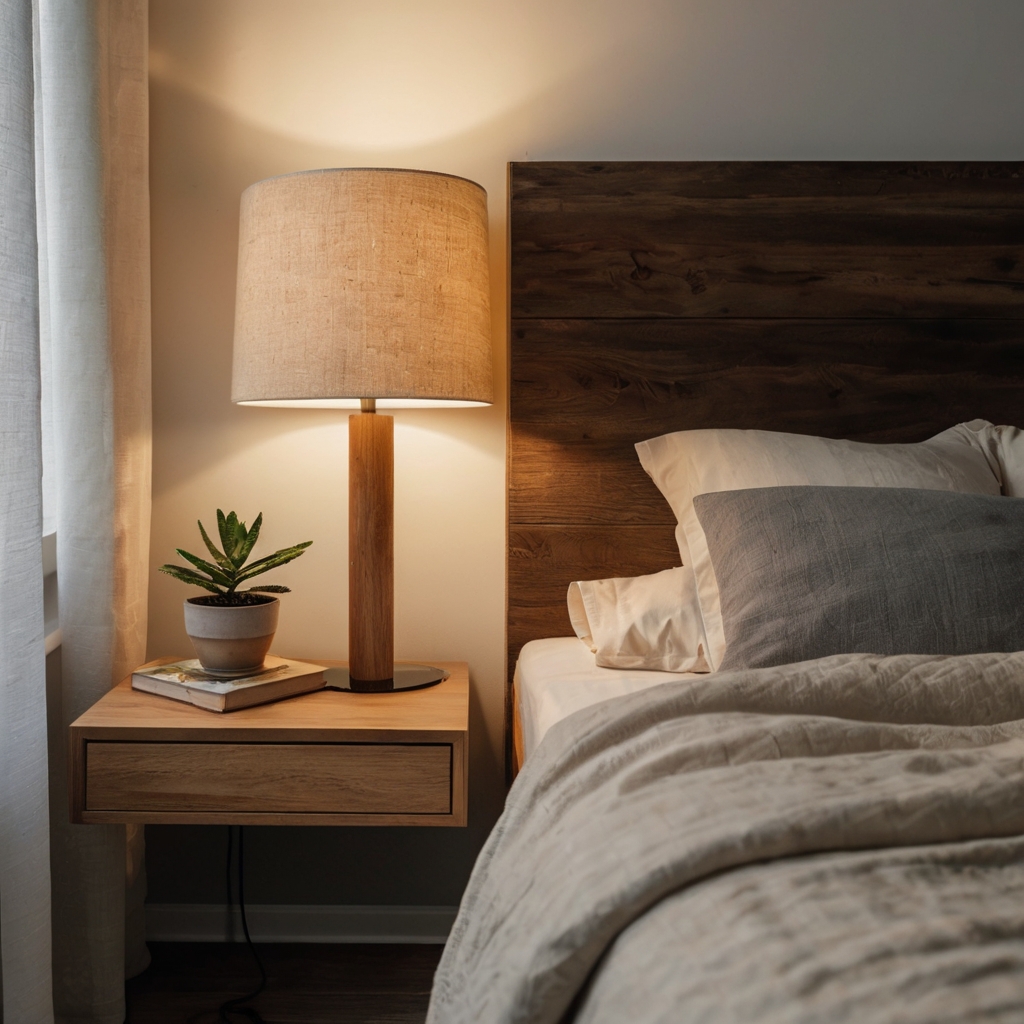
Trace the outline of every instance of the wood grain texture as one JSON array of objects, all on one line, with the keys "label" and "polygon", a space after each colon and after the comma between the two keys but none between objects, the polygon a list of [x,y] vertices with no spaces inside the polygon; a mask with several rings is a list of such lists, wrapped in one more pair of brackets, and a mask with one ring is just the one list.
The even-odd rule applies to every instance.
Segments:
[{"label": "wood grain texture", "polygon": [[552,161],[510,164],[510,206],[518,216],[562,210],[585,213],[600,206],[638,199],[645,209],[668,208],[681,197],[720,199],[756,197],[911,197],[937,193],[948,194],[953,187],[965,199],[1008,193],[1014,198],[1024,172],[1023,162],[954,162],[807,161],[787,162],[763,161],[694,161],[678,162],[630,161]]},{"label": "wood grain texture", "polygon": [[[70,794],[72,822],[227,823],[237,824],[466,825],[469,676],[465,663],[440,663],[450,677],[433,688],[402,693],[366,694],[320,691],[276,703],[220,714],[131,689],[129,677],[71,725]],[[292,752],[311,751],[309,759],[299,753],[279,755],[278,774],[288,771],[291,782],[274,781],[274,770],[245,750],[231,751],[237,762],[222,785],[233,787],[250,783],[266,770],[278,794],[263,804],[254,785],[245,807],[210,808],[208,780],[196,773],[192,784],[179,786],[174,806],[122,808],[86,806],[90,747],[98,743],[115,744],[127,776],[133,772],[128,745],[138,745],[140,771],[146,763],[145,745],[204,747],[212,760],[214,776],[218,758],[233,745],[265,752],[266,745],[287,745]],[[446,772],[450,782],[444,813],[395,811],[385,800],[375,807],[349,810],[281,810],[279,800],[304,801],[323,775],[316,759],[339,757],[322,751],[325,746],[343,744],[380,745],[377,752],[391,761],[394,745],[436,745],[449,750]],[[164,793],[174,792],[173,770],[154,768]],[[358,788],[361,784],[354,777],[345,785]],[[180,772],[190,772],[187,757]],[[129,776],[123,786],[135,785]]]},{"label": "wood grain texture", "polygon": [[[970,317],[977,304],[984,304],[992,317],[1020,316],[1024,310],[1024,247],[989,245],[957,250],[958,261],[951,261],[952,244],[893,252],[881,244],[817,247],[810,243],[759,247],[753,239],[730,248],[727,241],[710,242],[719,232],[710,226],[707,239],[673,243],[655,239],[643,247],[642,224],[632,223],[629,231],[617,236],[612,228],[601,244],[539,242],[535,250],[513,254],[529,265],[529,272],[513,280],[523,293],[520,315],[586,317],[635,317],[648,310],[665,317],[786,317],[794,314],[790,296],[796,291],[808,316],[881,317]],[[558,269],[566,259],[571,259],[573,302],[563,302]],[[798,211],[811,222],[817,217],[814,211]],[[665,229],[660,220],[650,226]]]},{"label": "wood grain texture", "polygon": [[510,356],[507,759],[512,762],[512,667],[523,643],[536,637],[570,634],[564,590],[572,579],[641,574],[676,564],[672,513],[635,458],[634,442],[673,430],[718,427],[778,430],[876,442],[919,441],[959,421],[978,417],[1019,424],[1024,414],[1024,163],[582,163],[510,164]]},{"label": "wood grain texture", "polygon": [[[992,415],[1020,408],[1014,382],[1024,376],[1024,319],[712,319],[688,318],[671,320],[514,320],[512,326],[513,359],[511,413],[516,432],[557,442],[594,441],[633,441],[675,429],[691,429],[726,422],[759,429],[796,429],[811,424],[829,436],[854,436],[879,441],[931,429],[938,402],[953,401],[959,410],[974,409],[980,401]],[[957,368],[955,388],[950,385],[951,367]],[[934,394],[945,384],[945,395]]]},{"label": "wood grain texture", "polygon": [[175,811],[185,805],[196,811],[282,812],[285,824],[289,813],[301,812],[313,814],[444,815],[451,814],[452,750],[448,744],[339,744],[167,743],[94,741],[86,743],[86,811]]},{"label": "wood grain texture", "polygon": [[449,814],[452,824],[466,826],[468,819],[469,758],[468,753],[468,722],[467,729],[451,746],[450,781],[450,801]]},{"label": "wood grain texture", "polygon": [[1018,203],[1024,165],[938,165],[748,164],[743,171],[725,164],[650,164],[640,165],[512,165],[511,303],[513,317],[600,317],[667,316],[735,317],[806,316],[886,317],[1024,316],[1024,212]]},{"label": "wood grain texture", "polygon": [[722,320],[689,318],[682,320],[515,320],[509,463],[509,516],[516,523],[662,524],[675,522],[667,505],[638,463],[633,443],[674,430],[724,426],[808,433],[881,443],[922,439],[959,420],[981,417],[1000,423],[1024,419],[1024,320],[829,320],[817,319]]},{"label": "wood grain texture", "polygon": [[370,682],[389,680],[393,676],[394,638],[393,417],[374,412],[349,416],[349,653],[351,673],[354,680]]}]

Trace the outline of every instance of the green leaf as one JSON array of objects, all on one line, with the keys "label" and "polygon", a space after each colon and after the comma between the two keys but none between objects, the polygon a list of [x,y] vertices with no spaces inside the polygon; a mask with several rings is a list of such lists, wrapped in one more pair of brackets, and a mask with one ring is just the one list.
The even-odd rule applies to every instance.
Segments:
[{"label": "green leaf", "polygon": [[222,589],[193,571],[184,567],[167,564],[159,567],[160,571],[172,576],[184,583],[201,587],[211,592],[218,594],[225,593]]},{"label": "green leaf", "polygon": [[215,547],[204,528],[202,522],[198,521],[199,530],[206,546],[210,553],[221,567],[227,570],[232,570],[237,568],[220,550]]},{"label": "green leaf", "polygon": [[[234,562],[236,553],[239,543],[239,521],[235,512],[231,511],[226,518],[226,527],[228,534],[228,541],[225,547],[225,554]],[[244,524],[242,529],[244,537]]]},{"label": "green leaf", "polygon": [[252,563],[244,570],[247,573],[260,566],[275,560],[280,556],[288,554],[288,560],[297,557],[314,542],[308,541],[294,546],[279,550]]},{"label": "green leaf", "polygon": [[233,558],[237,560],[240,556],[240,551],[244,546],[248,536],[247,531],[246,524],[239,520],[236,525],[235,530],[235,546],[233,552]]},{"label": "green leaf", "polygon": [[263,518],[261,511],[254,521],[252,526],[233,560],[234,567],[237,569],[243,565],[251,552],[259,536]]},{"label": "green leaf", "polygon": [[225,555],[229,555],[232,544],[232,537],[227,525],[227,521],[222,510],[217,508],[217,516],[218,530],[223,550]]},{"label": "green leaf", "polygon": [[239,581],[235,571],[226,572],[209,562],[182,549],[176,549],[177,553],[197,568],[208,574],[213,581],[229,588],[234,588]]},{"label": "green leaf", "polygon": [[291,591],[289,587],[278,585],[266,585],[249,588],[245,593],[263,592],[268,593],[290,593]]},{"label": "green leaf", "polygon": [[301,555],[312,542],[306,542],[291,548],[283,549],[257,562],[253,563],[245,570],[239,574],[238,581],[242,582],[275,568],[288,563]]}]

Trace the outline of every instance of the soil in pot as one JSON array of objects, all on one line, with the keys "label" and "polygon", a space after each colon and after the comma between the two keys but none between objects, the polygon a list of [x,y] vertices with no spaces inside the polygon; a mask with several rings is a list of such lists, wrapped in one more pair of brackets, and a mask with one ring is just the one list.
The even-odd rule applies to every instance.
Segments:
[{"label": "soil in pot", "polygon": [[243,593],[230,596],[214,594],[189,599],[190,603],[201,606],[232,607],[250,606],[270,603],[278,599],[269,595],[261,594]]}]

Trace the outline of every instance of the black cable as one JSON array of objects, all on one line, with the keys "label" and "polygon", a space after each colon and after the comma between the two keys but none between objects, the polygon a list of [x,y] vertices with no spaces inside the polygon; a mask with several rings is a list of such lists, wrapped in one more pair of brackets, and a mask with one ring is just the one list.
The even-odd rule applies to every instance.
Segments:
[{"label": "black cable", "polygon": [[[253,1024],[265,1024],[264,1019],[254,1007],[241,1005],[254,999],[265,990],[267,978],[264,966],[251,939],[247,923],[244,892],[244,826],[239,826],[238,841],[238,899],[243,930],[247,945],[259,971],[260,977],[259,985],[250,993],[227,1001],[219,1007],[220,1020],[226,1024],[232,1024],[232,1015],[239,1015]],[[231,826],[228,826],[227,895],[229,921],[232,911],[231,876],[232,843],[231,834]]]},{"label": "black cable", "polygon": [[227,915],[227,927],[229,931],[229,938],[233,940],[233,910],[232,877],[233,831],[233,826],[227,825],[227,850],[225,872]]}]

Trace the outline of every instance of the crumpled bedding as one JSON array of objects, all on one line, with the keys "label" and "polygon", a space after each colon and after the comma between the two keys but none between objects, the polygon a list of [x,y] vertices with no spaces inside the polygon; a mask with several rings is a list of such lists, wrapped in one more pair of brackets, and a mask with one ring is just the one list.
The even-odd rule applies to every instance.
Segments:
[{"label": "crumpled bedding", "polygon": [[986,654],[961,657],[842,655],[811,662],[669,683],[584,709],[554,726],[515,782],[502,815],[478,860],[437,972],[428,1017],[430,1024],[707,1021],[779,1022],[1024,1020],[1024,654]]}]

